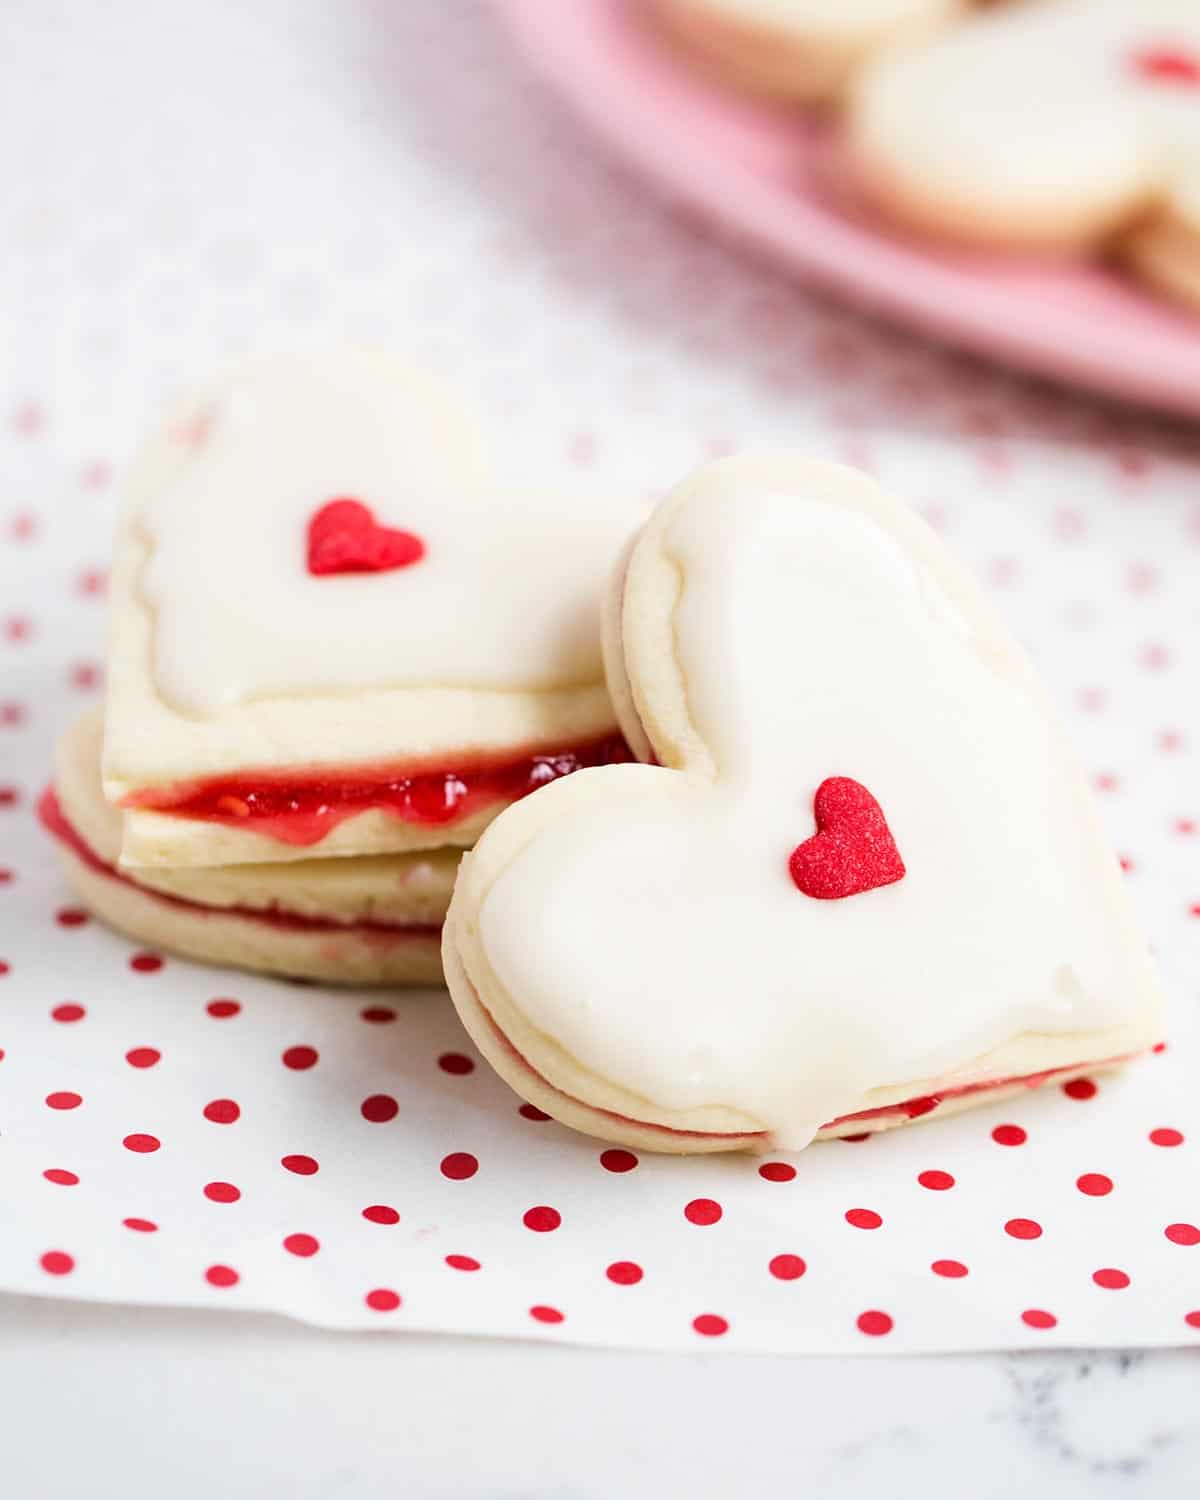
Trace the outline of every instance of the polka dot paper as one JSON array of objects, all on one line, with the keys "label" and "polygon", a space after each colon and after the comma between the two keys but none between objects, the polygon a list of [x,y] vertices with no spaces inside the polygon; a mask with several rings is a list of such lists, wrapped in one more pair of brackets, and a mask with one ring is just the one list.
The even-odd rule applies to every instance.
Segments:
[{"label": "polka dot paper", "polygon": [[[19,309],[13,359],[0,382],[0,1290],[102,1301],[272,1311],[330,1327],[504,1335],[636,1348],[867,1353],[1054,1345],[1188,1344],[1200,1339],[1200,1114],[1194,1017],[1200,962],[1200,672],[1196,652],[1200,517],[1196,435],[1149,418],[1106,411],[878,329],[741,257],[623,178],[539,96],[476,8],[267,4],[218,4],[165,24],[150,4],[110,18],[102,89],[87,17],[64,29],[54,3],[20,7],[22,72],[9,83],[20,129],[0,141],[2,295]],[[786,445],[863,464],[917,505],[982,576],[1050,682],[1087,762],[1171,1000],[1167,1048],[1129,1069],[874,1138],[758,1158],[659,1159],[574,1136],[511,1094],[474,1055],[443,993],[349,992],[259,979],[137,949],[77,908],[33,814],[56,736],[103,687],[104,574],[123,461],[171,394],[233,353],[348,336],[385,342],[458,384],[479,408],[500,482],[562,486],[566,503],[603,504],[616,492],[651,497],[711,453]],[[449,97],[434,83],[450,65],[472,84]],[[159,87],[181,46],[196,65]]]}]

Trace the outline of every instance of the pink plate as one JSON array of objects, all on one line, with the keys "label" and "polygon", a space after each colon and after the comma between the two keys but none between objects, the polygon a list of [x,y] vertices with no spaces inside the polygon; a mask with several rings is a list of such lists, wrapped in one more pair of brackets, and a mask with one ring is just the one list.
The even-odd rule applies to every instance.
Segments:
[{"label": "pink plate", "polygon": [[1103,268],[936,251],[858,221],[835,203],[830,188],[828,132],[796,115],[748,103],[693,75],[647,28],[631,0],[576,0],[560,6],[541,0],[493,0],[521,50],[584,120],[650,178],[811,279],[855,301],[941,338],[1039,373],[1190,416],[1200,416],[1200,321]]}]

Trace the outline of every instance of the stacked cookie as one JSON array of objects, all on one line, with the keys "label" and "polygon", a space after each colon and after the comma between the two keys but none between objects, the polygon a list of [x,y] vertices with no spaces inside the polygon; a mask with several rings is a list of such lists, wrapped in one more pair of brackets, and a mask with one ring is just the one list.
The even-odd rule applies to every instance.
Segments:
[{"label": "stacked cookie", "polygon": [[603,680],[599,635],[600,594],[614,552],[635,518],[632,505],[581,506],[556,493],[502,492],[488,484],[471,424],[435,386],[367,352],[255,361],[180,408],[133,465],[119,526],[112,572],[107,701],[102,715],[87,716],[65,736],[41,810],[80,897],[100,916],[143,942],[214,962],[340,983],[424,983],[440,979],[439,937],[460,854],[504,806],[573,770],[626,756]]}]

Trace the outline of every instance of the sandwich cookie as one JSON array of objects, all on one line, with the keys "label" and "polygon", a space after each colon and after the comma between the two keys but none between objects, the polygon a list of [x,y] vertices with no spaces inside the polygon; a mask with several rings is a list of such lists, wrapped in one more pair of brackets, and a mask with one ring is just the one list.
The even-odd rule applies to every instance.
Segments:
[{"label": "sandwich cookie", "polygon": [[825,462],[737,459],[705,467],[665,499],[624,556],[610,598],[605,641],[610,687],[629,742],[645,762],[581,771],[503,812],[462,864],[444,931],[445,971],[455,1005],[479,1048],[515,1090],[564,1123],[601,1138],[665,1152],[800,1149],[817,1136],[867,1132],[943,1115],[1027,1087],[1112,1065],[1155,1044],[1162,1029],[1158,986],[1083,775],[1031,666],[972,579],[921,520],[862,473]]}]

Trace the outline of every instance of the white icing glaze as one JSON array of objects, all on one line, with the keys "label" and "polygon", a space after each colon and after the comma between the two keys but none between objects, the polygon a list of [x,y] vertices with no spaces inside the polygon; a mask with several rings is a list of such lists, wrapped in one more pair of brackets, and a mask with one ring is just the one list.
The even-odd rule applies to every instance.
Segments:
[{"label": "white icing glaze", "polygon": [[930,198],[960,199],[969,217],[985,217],[1001,208],[1031,215],[1073,203],[1152,190],[1197,172],[1200,149],[1200,86],[1142,76],[1132,62],[1143,50],[1174,50],[1200,61],[1200,8],[1190,0],[1049,0],[988,10],[912,53],[883,59],[865,87],[861,119],[874,146]]},{"label": "white icing glaze", "polygon": [[[140,579],[141,596],[154,612],[153,667],[158,692],[177,711],[202,717],[258,699],[400,687],[439,687],[533,691],[595,681],[600,677],[599,604],[608,562],[637,515],[633,507],[589,505],[560,495],[439,489],[428,445],[402,392],[368,359],[328,356],[258,364],[229,383],[192,436],[193,457],[142,510],[138,527],[152,549]],[[306,569],[306,527],[315,510],[337,497],[354,497],[372,509],[379,524],[416,532],[428,552],[417,564],[387,572],[314,577]]]},{"label": "white icing glaze", "polygon": [[[689,717],[716,765],[715,778],[640,765],[606,770],[604,799],[587,797],[588,771],[556,791],[559,813],[501,871],[482,902],[477,928],[493,974],[526,1020],[594,1074],[667,1110],[723,1105],[762,1121],[777,1143],[795,1149],[870,1089],[944,1074],[1018,1034],[1087,1032],[1130,1019],[1152,984],[1079,773],[1024,660],[931,535],[880,496],[870,507],[828,467],[805,486],[695,494],[670,515],[662,545],[683,582],[669,622]],[[853,776],[878,798],[908,870],[898,883],[833,902],[806,898],[788,876],[790,851],[813,832],[812,795],[824,778]],[[637,694],[637,659],[626,657]]]}]

